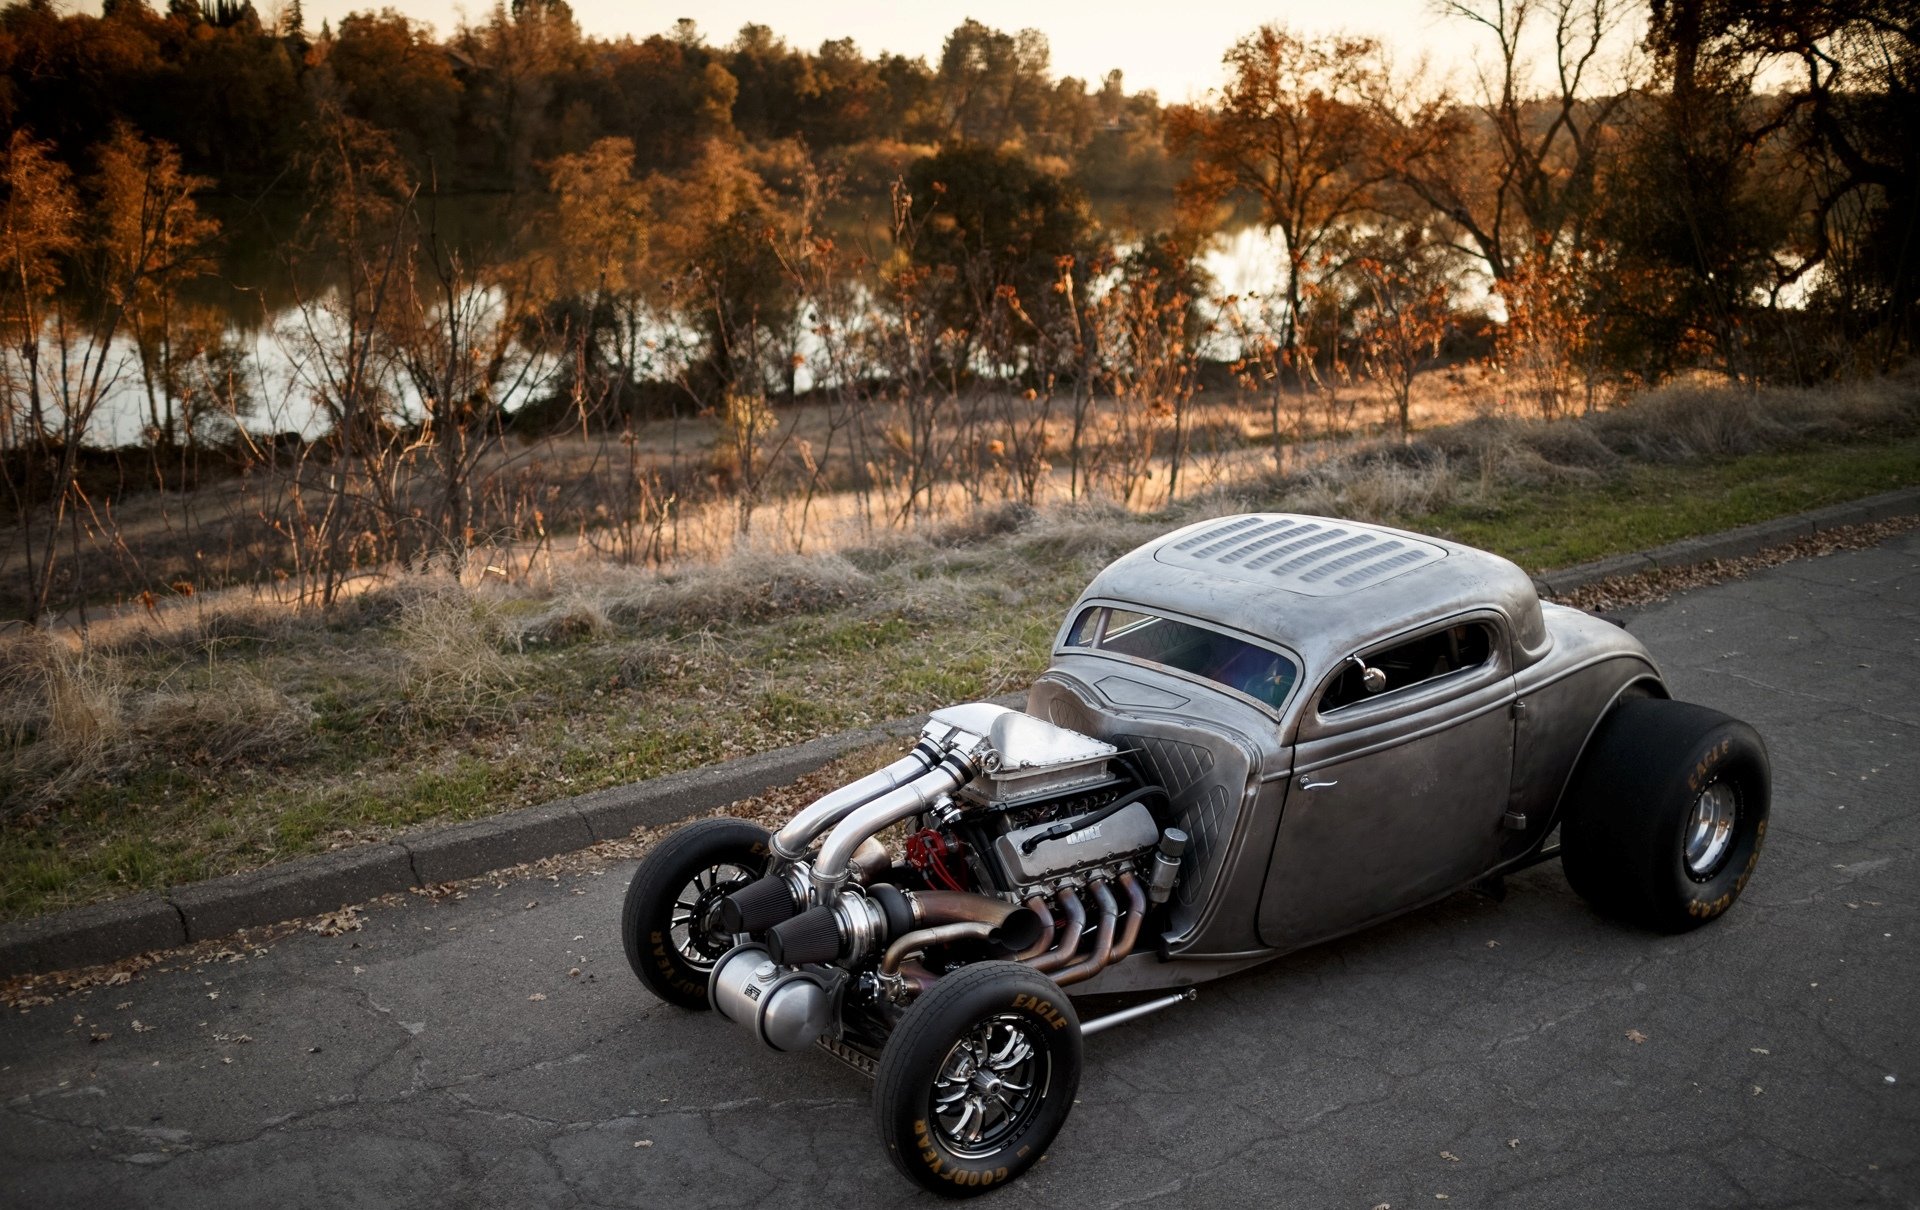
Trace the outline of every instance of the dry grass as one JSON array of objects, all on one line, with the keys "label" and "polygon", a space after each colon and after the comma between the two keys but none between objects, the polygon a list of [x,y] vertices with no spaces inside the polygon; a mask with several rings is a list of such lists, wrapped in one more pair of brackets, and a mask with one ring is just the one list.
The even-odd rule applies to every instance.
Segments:
[{"label": "dry grass", "polygon": [[168,753],[201,764],[223,765],[269,757],[282,761],[298,758],[309,744],[315,715],[310,704],[296,700],[249,668],[240,667],[215,678],[212,684],[160,691],[138,698],[135,731],[143,748]]},{"label": "dry grass", "polygon": [[512,657],[502,647],[507,632],[496,609],[483,597],[451,583],[441,590],[423,593],[404,603],[393,630],[402,660],[401,693],[418,717],[439,723],[458,725],[497,719],[511,713],[517,685]]},{"label": "dry grass", "polygon": [[6,790],[6,815],[45,796],[57,797],[82,783],[116,773],[129,731],[124,687],[109,658],[96,652],[78,651],[64,639],[42,633],[31,633],[9,640],[0,651],[0,727],[6,738],[5,756],[0,757],[0,789]]}]

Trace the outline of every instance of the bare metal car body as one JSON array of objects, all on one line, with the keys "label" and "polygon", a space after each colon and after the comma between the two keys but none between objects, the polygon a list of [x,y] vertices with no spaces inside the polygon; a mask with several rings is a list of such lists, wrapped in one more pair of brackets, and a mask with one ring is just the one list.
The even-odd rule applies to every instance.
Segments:
[{"label": "bare metal car body", "polygon": [[[1169,791],[1177,824],[1192,838],[1159,940],[1075,990],[1091,994],[1188,985],[1352,931],[1529,862],[1543,849],[1578,757],[1613,702],[1627,692],[1667,697],[1658,667],[1640,642],[1614,623],[1540,600],[1531,579],[1510,561],[1463,545],[1376,526],[1304,516],[1256,514],[1206,521],[1171,533],[1113,562],[1082,593],[1059,631],[1050,668],[1029,691],[1027,713],[1141,753]],[[1068,641],[1083,612],[1101,606],[1135,610],[1222,630],[1291,658],[1299,671],[1277,707],[1204,677]],[[1327,690],[1353,663],[1463,624],[1489,627],[1492,639],[1484,662],[1327,710]]]},{"label": "bare metal car body", "polygon": [[[1748,883],[1766,833],[1771,773],[1763,741],[1748,725],[1701,705],[1673,701],[1649,652],[1619,625],[1546,602],[1512,562],[1463,545],[1357,522],[1263,512],[1199,522],[1152,541],[1105,567],[1074,603],[1022,711],[979,701],[934,710],[909,754],[812,802],[772,833],[747,820],[697,820],[651,850],[627,888],[622,940],[636,975],[665,1002],[713,1010],[776,1050],[821,1046],[874,1078],[876,1123],[891,1160],[907,1178],[943,1196],[971,1196],[1016,1178],[1043,1155],[1075,1102],[1083,1037],[1192,997],[1188,987],[1348,932],[1557,855],[1574,890],[1601,912],[1664,932],[1685,931],[1723,915]],[[1142,992],[1159,994],[1084,1022],[1070,996]]]}]

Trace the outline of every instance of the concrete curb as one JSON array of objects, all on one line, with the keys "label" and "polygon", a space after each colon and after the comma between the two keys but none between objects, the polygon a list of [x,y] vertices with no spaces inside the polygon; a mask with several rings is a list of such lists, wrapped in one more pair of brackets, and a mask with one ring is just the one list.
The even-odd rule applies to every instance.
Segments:
[{"label": "concrete curb", "polygon": [[[474,876],[628,835],[635,827],[666,823],[767,791],[863,746],[914,733],[926,719],[922,715],[674,774],[369,845],[298,859],[253,871],[167,889],[165,896],[142,894],[0,927],[0,978],[92,965],[331,910],[388,894]],[[1535,576],[1539,591],[1558,596],[1607,578],[1743,556],[1832,529],[1920,513],[1920,488],[1906,489]],[[1024,693],[997,700],[1018,706]]]},{"label": "concrete curb", "polygon": [[1920,513],[1920,488],[1907,488],[1791,516],[1752,524],[1717,534],[1685,539],[1651,550],[1615,556],[1534,576],[1535,587],[1545,595],[1563,595],[1606,579],[1658,570],[1695,566],[1716,559],[1740,558],[1831,530]]},{"label": "concrete curb", "polygon": [[[168,888],[163,895],[144,893],[0,927],[0,978],[95,965],[332,910],[393,893],[471,877],[628,835],[638,826],[666,823],[766,792],[861,747],[916,733],[926,718],[920,715],[653,779],[366,845],[300,858],[246,872]],[[1025,699],[1019,695],[998,699],[1009,706]]]}]

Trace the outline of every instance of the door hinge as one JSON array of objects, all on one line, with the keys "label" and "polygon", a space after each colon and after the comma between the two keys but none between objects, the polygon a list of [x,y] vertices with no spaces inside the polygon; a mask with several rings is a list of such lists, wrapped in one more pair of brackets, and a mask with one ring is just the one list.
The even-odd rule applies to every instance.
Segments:
[{"label": "door hinge", "polygon": [[1524,831],[1528,825],[1528,818],[1525,813],[1509,810],[1504,813],[1502,822],[1505,828],[1511,830]]},{"label": "door hinge", "polygon": [[1517,699],[1510,704],[1510,716],[1516,720],[1520,719],[1524,716],[1526,709],[1526,704],[1523,700]]}]

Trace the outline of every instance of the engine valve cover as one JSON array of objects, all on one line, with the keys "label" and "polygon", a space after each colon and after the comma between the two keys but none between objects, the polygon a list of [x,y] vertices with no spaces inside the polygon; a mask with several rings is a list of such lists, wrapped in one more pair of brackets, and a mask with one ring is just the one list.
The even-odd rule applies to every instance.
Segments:
[{"label": "engine valve cover", "polygon": [[1159,842],[1160,830],[1147,806],[1138,802],[1099,822],[1069,834],[1038,844],[1030,854],[1021,851],[1024,840],[1053,826],[1054,820],[1007,832],[996,840],[996,851],[1006,873],[1017,882],[1026,884],[1104,864],[1148,850]]}]

